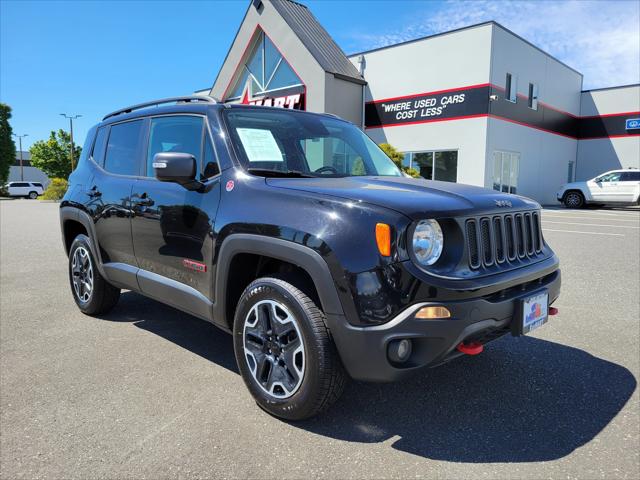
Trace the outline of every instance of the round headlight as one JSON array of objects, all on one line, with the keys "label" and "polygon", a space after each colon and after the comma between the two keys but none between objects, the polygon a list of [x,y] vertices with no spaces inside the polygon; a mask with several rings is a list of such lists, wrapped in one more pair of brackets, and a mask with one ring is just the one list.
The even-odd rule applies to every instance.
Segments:
[{"label": "round headlight", "polygon": [[428,266],[434,264],[439,258],[442,252],[443,246],[443,233],[437,221],[431,219],[427,220],[421,220],[417,225],[414,231],[412,242],[413,250],[415,256],[417,260],[421,265]]}]

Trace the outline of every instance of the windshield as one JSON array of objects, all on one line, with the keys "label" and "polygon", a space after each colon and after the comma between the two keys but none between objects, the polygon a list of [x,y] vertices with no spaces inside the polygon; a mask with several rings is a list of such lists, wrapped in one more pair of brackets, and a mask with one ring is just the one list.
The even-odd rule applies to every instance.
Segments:
[{"label": "windshield", "polygon": [[402,176],[400,170],[373,141],[354,125],[334,118],[278,109],[238,109],[224,110],[227,125],[234,144],[238,146],[239,156],[244,168],[253,174],[269,176],[337,177],[352,176]]}]

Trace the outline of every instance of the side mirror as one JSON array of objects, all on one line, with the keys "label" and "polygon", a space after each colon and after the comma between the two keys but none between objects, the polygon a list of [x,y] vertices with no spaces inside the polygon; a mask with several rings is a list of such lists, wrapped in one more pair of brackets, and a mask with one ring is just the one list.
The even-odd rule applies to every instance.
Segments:
[{"label": "side mirror", "polygon": [[188,189],[193,190],[197,189],[201,186],[200,182],[196,180],[197,170],[197,162],[194,156],[191,154],[179,152],[162,152],[154,155],[153,160],[153,165],[155,176],[160,181],[177,183]]}]

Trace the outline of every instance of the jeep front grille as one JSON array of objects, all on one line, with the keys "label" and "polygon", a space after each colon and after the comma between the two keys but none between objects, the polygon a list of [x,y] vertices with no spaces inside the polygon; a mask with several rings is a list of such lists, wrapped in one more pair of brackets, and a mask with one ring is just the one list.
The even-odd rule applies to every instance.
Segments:
[{"label": "jeep front grille", "polygon": [[534,258],[542,252],[543,245],[540,215],[536,210],[532,212],[513,213],[468,219],[465,227],[468,258],[469,267],[474,270],[507,262],[526,261]]}]

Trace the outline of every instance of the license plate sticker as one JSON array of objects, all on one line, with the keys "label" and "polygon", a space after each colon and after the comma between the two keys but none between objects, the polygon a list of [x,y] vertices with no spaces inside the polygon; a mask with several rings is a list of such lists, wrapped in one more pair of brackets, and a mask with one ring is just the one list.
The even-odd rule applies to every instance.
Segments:
[{"label": "license plate sticker", "polygon": [[548,292],[542,292],[524,299],[523,303],[522,326],[522,334],[527,334],[546,323],[548,319]]}]

